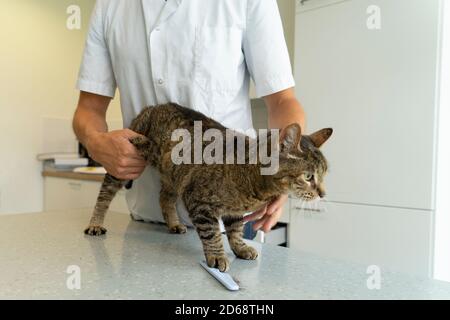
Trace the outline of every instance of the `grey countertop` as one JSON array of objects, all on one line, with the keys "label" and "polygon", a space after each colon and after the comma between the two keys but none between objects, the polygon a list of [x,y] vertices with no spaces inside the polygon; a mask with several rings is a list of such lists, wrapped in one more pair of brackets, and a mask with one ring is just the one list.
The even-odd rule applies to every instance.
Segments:
[{"label": "grey countertop", "polygon": [[[197,234],[191,229],[184,235],[167,234],[165,226],[132,221],[126,214],[109,213],[106,220],[108,235],[98,238],[86,237],[82,232],[90,216],[90,209],[54,212],[0,216],[0,299],[7,299],[307,299],[450,299],[450,284],[442,282],[411,277],[382,270],[381,288],[377,290],[368,290],[366,283],[369,276],[366,272],[367,267],[323,258],[310,254],[276,246],[254,244],[261,253],[257,261],[234,260],[229,273],[241,284],[241,291],[228,292],[198,264],[203,255]],[[81,289],[69,290],[66,282],[74,279],[72,274],[66,273],[69,266],[79,266]]]}]

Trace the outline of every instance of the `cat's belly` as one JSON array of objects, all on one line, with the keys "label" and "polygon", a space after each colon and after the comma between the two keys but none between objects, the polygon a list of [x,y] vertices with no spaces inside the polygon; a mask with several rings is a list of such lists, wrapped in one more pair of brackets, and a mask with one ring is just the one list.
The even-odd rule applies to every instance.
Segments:
[{"label": "cat's belly", "polygon": [[248,203],[244,203],[242,202],[238,205],[224,205],[221,209],[220,211],[221,215],[243,216],[244,214],[251,213],[263,208],[267,205],[269,201],[263,201],[259,200],[257,201],[248,201]]}]

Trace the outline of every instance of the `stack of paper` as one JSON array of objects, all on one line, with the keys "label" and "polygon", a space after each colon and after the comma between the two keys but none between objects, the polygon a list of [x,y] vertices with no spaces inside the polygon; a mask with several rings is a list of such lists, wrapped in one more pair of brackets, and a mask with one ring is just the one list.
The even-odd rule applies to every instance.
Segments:
[{"label": "stack of paper", "polygon": [[52,166],[56,168],[69,168],[85,166],[89,165],[89,160],[86,158],[82,158],[76,153],[46,153],[37,155],[37,159],[41,161],[45,161],[47,166]]}]

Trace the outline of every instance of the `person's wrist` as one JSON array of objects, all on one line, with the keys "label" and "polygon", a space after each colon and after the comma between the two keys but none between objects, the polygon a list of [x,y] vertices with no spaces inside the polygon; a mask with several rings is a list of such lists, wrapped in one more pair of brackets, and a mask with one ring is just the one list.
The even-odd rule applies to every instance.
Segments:
[{"label": "person's wrist", "polygon": [[103,137],[103,133],[95,131],[93,131],[86,136],[85,142],[85,146],[89,153],[91,154],[95,147]]}]

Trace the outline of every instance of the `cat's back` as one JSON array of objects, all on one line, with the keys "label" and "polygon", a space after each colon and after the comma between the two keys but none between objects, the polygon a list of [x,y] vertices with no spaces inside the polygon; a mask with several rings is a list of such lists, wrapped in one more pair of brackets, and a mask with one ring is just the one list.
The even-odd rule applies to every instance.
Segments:
[{"label": "cat's back", "polygon": [[222,131],[226,130],[226,128],[218,122],[197,111],[184,107],[174,103],[166,103],[168,104],[163,104],[144,108],[131,124],[130,129],[146,136],[155,138],[160,137],[166,137],[171,135],[174,130],[181,129],[185,129],[192,132],[196,122],[201,122],[203,131],[212,128],[218,129]]},{"label": "cat's back", "polygon": [[218,122],[195,110],[185,107],[179,105],[174,103],[168,103],[170,104],[161,105],[154,107],[158,110],[158,114],[160,113],[161,117],[166,119],[175,124],[179,124],[179,128],[184,128],[188,129],[193,127],[196,122],[201,122],[203,128],[206,129],[215,128],[221,130],[225,130],[226,128]]}]

